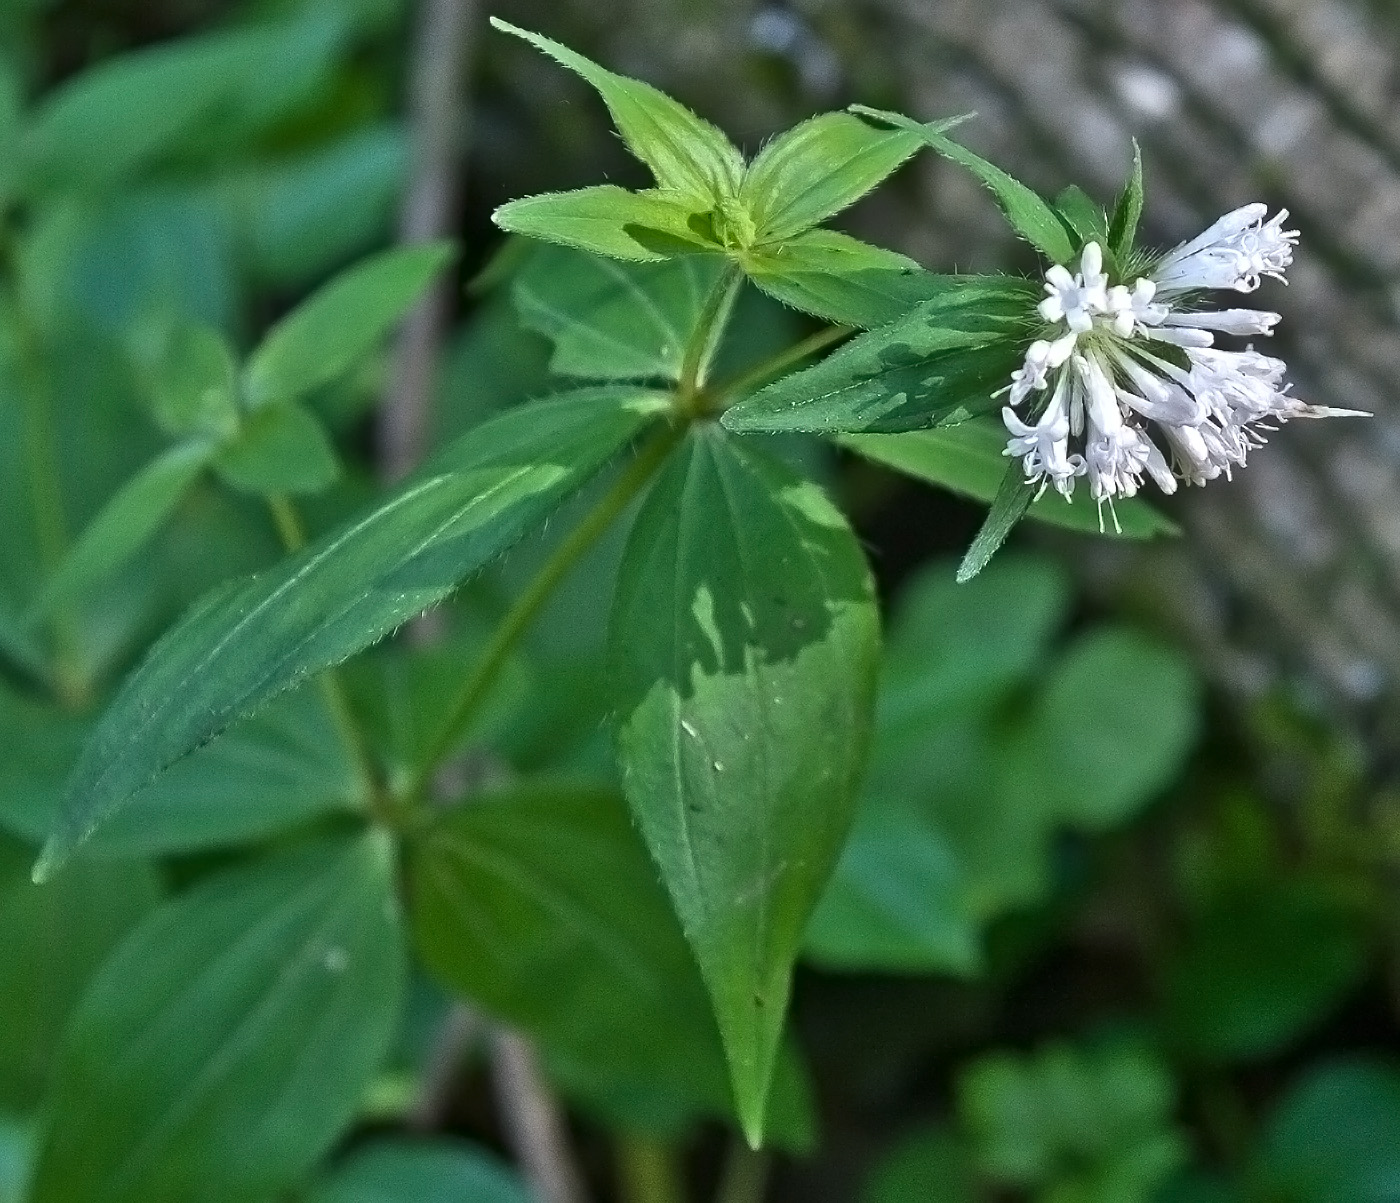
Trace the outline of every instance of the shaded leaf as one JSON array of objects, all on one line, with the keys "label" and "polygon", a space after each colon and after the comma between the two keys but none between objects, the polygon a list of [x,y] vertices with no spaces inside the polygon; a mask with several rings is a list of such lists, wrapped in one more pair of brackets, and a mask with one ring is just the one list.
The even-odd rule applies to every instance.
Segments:
[{"label": "shaded leaf", "polygon": [[611,185],[600,185],[567,192],[539,194],[506,203],[494,212],[491,219],[503,230],[618,259],[654,263],[681,254],[718,253],[723,248],[716,242],[708,220],[687,197],[665,192],[633,192]]},{"label": "shaded leaf", "polygon": [[257,496],[286,493],[311,494],[323,491],[339,477],[340,469],[334,448],[320,421],[302,405],[286,403],[255,410],[248,414],[236,437],[219,450],[215,466],[221,478],[234,487]]},{"label": "shaded leaf", "polygon": [[1109,240],[1109,249],[1120,265],[1126,266],[1130,261],[1136,246],[1136,237],[1144,206],[1144,186],[1141,148],[1134,138],[1134,155],[1132,173],[1115,207],[1110,225]]},{"label": "shaded leaf", "polygon": [[306,1203],[448,1203],[530,1203],[534,1197],[519,1176],[486,1150],[461,1140],[414,1138],[381,1138],[356,1149],[308,1194]]},{"label": "shaded leaf", "polygon": [[192,322],[179,324],[166,334],[150,368],[148,384],[154,415],[164,430],[176,437],[199,435],[216,438],[231,434],[238,422],[237,371],[232,352],[221,334],[209,326]]},{"label": "shaded leaf", "polygon": [[979,1203],[982,1196],[967,1149],[956,1135],[944,1129],[934,1129],[905,1139],[883,1156],[875,1168],[861,1195],[861,1203],[956,1203]]},{"label": "shaded leaf", "polygon": [[1080,187],[1072,185],[1062,191],[1055,201],[1055,207],[1062,220],[1078,237],[1081,243],[1096,241],[1107,256],[1111,257],[1113,253],[1109,241],[1109,220],[1103,209]]},{"label": "shaded leaf", "polygon": [[1028,510],[1035,496],[1038,486],[1025,480],[1021,464],[1013,461],[1005,470],[987,516],[958,568],[957,579],[959,583],[965,583],[973,579],[984,569],[1004,543],[1011,531]]}]

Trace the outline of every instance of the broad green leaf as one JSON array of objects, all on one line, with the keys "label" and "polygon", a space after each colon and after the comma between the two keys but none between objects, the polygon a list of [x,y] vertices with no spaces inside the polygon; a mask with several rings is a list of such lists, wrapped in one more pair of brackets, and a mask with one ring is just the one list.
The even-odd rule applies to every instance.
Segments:
[{"label": "broad green leaf", "polygon": [[490,22],[496,29],[520,37],[585,79],[603,98],[625,143],[635,156],[650,168],[660,188],[682,194],[707,210],[738,192],[744,168],[743,157],[722,132],[649,84],[612,73],[557,42],[493,17]]},{"label": "broad green leaf", "polygon": [[1004,543],[1013,528],[1027,512],[1035,496],[1038,486],[1025,480],[1020,462],[1013,462],[1005,469],[988,514],[957,570],[958,583],[965,583],[973,579],[984,569]]},{"label": "broad green leaf", "polygon": [[204,436],[217,438],[231,434],[238,424],[237,370],[231,349],[217,330],[199,323],[181,323],[169,331],[162,340],[147,373],[153,413],[163,429],[175,437]]},{"label": "broad green leaf", "polygon": [[996,407],[993,394],[1005,386],[1024,355],[1023,326],[1034,310],[1033,293],[1028,283],[1004,277],[935,277],[937,292],[894,323],[861,335],[812,367],[779,380],[725,412],[724,425],[734,431],[846,433],[902,431],[956,423]]},{"label": "broad green leaf", "polygon": [[685,351],[710,294],[725,270],[719,257],[704,259],[688,256],[658,264],[632,264],[549,246],[539,250],[513,281],[511,294],[523,325],[551,339],[555,346],[549,367],[556,374],[596,380],[678,380]]},{"label": "broad green leaf", "polygon": [[1097,241],[1107,257],[1113,254],[1109,241],[1109,220],[1102,207],[1078,186],[1072,185],[1063,190],[1055,199],[1055,207],[1062,220],[1082,242]]},{"label": "broad green leaf", "polygon": [[307,1195],[306,1203],[510,1203],[530,1203],[534,1197],[517,1173],[504,1166],[491,1152],[463,1141],[434,1138],[388,1138],[381,1138],[356,1149]]},{"label": "broad green leaf", "polygon": [[695,202],[679,194],[663,192],[633,192],[611,185],[599,185],[568,192],[540,194],[508,202],[493,213],[492,220],[503,230],[613,258],[643,262],[658,262],[678,255],[721,252],[708,216],[695,208]]},{"label": "broad green leaf", "polygon": [[934,125],[925,125],[900,114],[854,105],[852,111],[899,128],[919,133],[927,145],[944,157],[971,171],[994,195],[1014,230],[1055,263],[1064,264],[1074,257],[1076,249],[1068,231],[1051,206],[1032,190],[998,167],[949,139]]},{"label": "broad green leaf", "polygon": [[25,171],[33,187],[78,187],[101,191],[128,177],[185,158],[203,157],[246,142],[313,99],[335,64],[348,32],[341,15],[325,7],[303,19],[176,41],[110,59],[64,83],[41,102],[30,125],[26,142]]},{"label": "broad green leaf", "polygon": [[[741,202],[748,207],[756,230],[756,241],[780,243],[817,225],[849,206],[884,181],[924,144],[921,137],[907,130],[876,126],[849,113],[826,113],[803,122],[772,140],[748,168],[740,193]],[[946,129],[957,122],[947,122],[941,126]]]},{"label": "broad green leaf", "polygon": [[[984,503],[992,502],[1009,465],[1002,453],[1008,436],[996,420],[973,420],[958,425],[892,435],[849,435],[841,440],[842,445],[864,456],[916,478]],[[1051,488],[1033,501],[1025,516],[1069,529],[1139,540],[1180,532],[1175,524],[1138,497],[1114,503],[1118,525],[1101,521],[1099,511],[1085,496],[1073,503]]]},{"label": "broad green leaf", "polygon": [[895,252],[872,246],[833,230],[811,230],[773,246],[751,248],[740,259],[752,282],[772,297],[796,309],[833,322],[867,329],[885,325],[906,316],[914,306],[945,291],[948,279],[923,270],[915,261]]},{"label": "broad green leaf", "polygon": [[1391,1060],[1349,1056],[1313,1065],[1300,1076],[1270,1119],[1257,1152],[1251,1177],[1261,1198],[1281,1199],[1291,1203],[1392,1203],[1400,1173],[1400,1071]]},{"label": "broad green leaf", "polygon": [[[618,1095],[637,1099],[652,1122],[678,1125],[704,1115],[729,1118],[732,1107],[723,1049],[695,963],[621,797],[606,791],[535,783],[469,801],[427,833],[411,862],[415,938],[424,961],[441,980],[536,1039],[557,1075],[573,1093],[603,1101]],[[806,1125],[775,1089],[771,1122],[790,1143],[802,1144]]]},{"label": "broad green leaf", "polygon": [[138,860],[109,865],[80,859],[71,872],[50,887],[37,887],[29,880],[30,849],[0,836],[0,929],[4,934],[5,955],[0,958],[0,1111],[29,1111],[39,1102],[65,1022],[89,980],[121,938],[156,906],[161,889],[152,867]]},{"label": "broad green leaf", "polygon": [[[255,716],[237,723],[224,738],[195,752],[134,796],[129,807],[98,831],[86,848],[97,858],[189,853],[249,843],[308,824],[327,814],[352,811],[365,805],[353,762],[318,693],[309,686],[279,699]],[[12,751],[0,761],[0,826],[29,841],[41,843],[53,827],[66,780],[91,731],[92,723],[64,711],[19,698],[0,688],[0,744]]]},{"label": "broad green leaf", "polygon": [[1168,968],[1166,1020],[1174,1040],[1190,1055],[1211,1062],[1258,1059],[1279,1052],[1322,1023],[1358,985],[1369,969],[1368,941],[1357,909],[1316,881],[1286,880],[1234,886],[1193,917],[1181,951]]},{"label": "broad green leaf", "polygon": [[82,534],[43,593],[33,612],[35,619],[84,598],[122,567],[163,527],[213,457],[214,447],[204,442],[186,442],[175,447],[146,466],[115,495]]},{"label": "broad green leaf", "polygon": [[740,1116],[751,1143],[761,1139],[764,1102],[786,1012],[792,967],[807,920],[822,892],[848,831],[867,738],[879,639],[873,589],[863,556],[845,521],[819,490],[758,449],[711,429],[698,432],[677,453],[640,512],[622,563],[610,637],[620,716],[619,753],[626,793],[696,955],[723,1035]]},{"label": "broad green leaf", "polygon": [[250,406],[295,400],[336,379],[377,348],[455,253],[450,243],[429,243],[390,249],[372,257],[334,278],[277,324],[250,357],[244,373],[244,387]]},{"label": "broad green leaf", "polygon": [[30,1203],[67,1203],[78,1198],[120,1203],[210,1203],[275,1197],[302,1178],[348,1125],[388,1049],[398,1022],[406,969],[391,840],[374,832],[353,841],[327,842],[227,872],[162,907],[125,941],[95,979],[68,1028],[48,1103],[49,1125],[39,1159]]},{"label": "broad green leaf", "polygon": [[1144,206],[1144,186],[1141,148],[1134,138],[1134,156],[1132,173],[1116,205],[1110,225],[1109,248],[1119,264],[1125,268],[1131,261],[1136,245],[1136,237]]},{"label": "broad green leaf", "polygon": [[335,481],[341,471],[333,445],[319,420],[303,406],[289,402],[250,411],[236,437],[220,449],[214,462],[219,475],[231,486],[256,496],[275,494],[312,494],[323,491]]},{"label": "broad green leaf", "polygon": [[508,412],[465,436],[366,514],[256,578],[218,589],[159,642],[113,700],[72,774],[62,814],[37,872],[50,872],[106,818],[171,765],[293,685],[367,647],[434,604],[535,526],[669,404],[665,398],[635,390],[590,390]]},{"label": "broad green leaf", "polygon": [[964,1142],[947,1129],[934,1129],[905,1139],[879,1161],[861,1195],[861,1203],[979,1203],[982,1195]]}]

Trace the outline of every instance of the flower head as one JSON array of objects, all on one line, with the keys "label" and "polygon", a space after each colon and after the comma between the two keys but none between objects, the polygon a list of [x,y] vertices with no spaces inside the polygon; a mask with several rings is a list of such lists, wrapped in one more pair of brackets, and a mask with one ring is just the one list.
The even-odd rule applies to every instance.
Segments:
[{"label": "flower head", "polygon": [[[1233,350],[1216,347],[1216,337],[1270,336],[1281,318],[1276,312],[1239,308],[1211,310],[1198,307],[1199,293],[1216,288],[1252,293],[1267,275],[1283,281],[1299,235],[1284,229],[1286,210],[1266,221],[1267,207],[1252,204],[1223,217],[1200,236],[1171,251],[1146,275],[1110,285],[1101,246],[1093,241],[1083,247],[1077,273],[1059,264],[1046,272],[1045,297],[1036,310],[1047,325],[1028,350],[1023,367],[1014,373],[1002,419],[1010,436],[1004,454],[1021,459],[1027,481],[1072,497],[1077,478],[1085,477],[1093,501],[1111,510],[1114,499],[1134,496],[1148,477],[1165,493],[1174,493],[1179,482],[1203,484],[1245,465],[1248,451],[1265,443],[1264,433],[1293,417],[1361,416],[1355,411],[1311,405],[1294,397],[1285,381],[1286,364],[1252,349]],[[1029,402],[1032,421],[1016,412]]]}]

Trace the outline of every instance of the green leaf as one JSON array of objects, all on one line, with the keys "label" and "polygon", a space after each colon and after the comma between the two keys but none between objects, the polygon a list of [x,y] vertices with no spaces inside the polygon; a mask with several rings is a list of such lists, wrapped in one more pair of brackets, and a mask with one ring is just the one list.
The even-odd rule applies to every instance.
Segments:
[{"label": "green leaf", "polygon": [[928,146],[944,157],[968,169],[993,193],[1013,228],[1024,238],[1056,264],[1068,263],[1075,256],[1076,248],[1067,230],[1052,207],[1032,190],[998,167],[949,139],[934,125],[925,125],[898,113],[871,109],[861,105],[852,105],[852,111],[903,129],[919,132]]},{"label": "green leaf", "polygon": [[1400,1072],[1391,1061],[1353,1056],[1331,1060],[1310,1067],[1292,1087],[1268,1123],[1258,1152],[1253,1174],[1261,1198],[1279,1198],[1298,1203],[1391,1203],[1395,1196],[1395,1184],[1400,1175]]},{"label": "green leaf", "polygon": [[[1008,436],[995,420],[972,420],[958,425],[892,435],[851,435],[840,439],[842,445],[868,458],[916,478],[984,503],[992,502],[1007,469],[1007,460],[1002,454]],[[1177,526],[1138,497],[1114,503],[1119,526],[1101,523],[1098,509],[1083,497],[1075,505],[1052,488],[1033,501],[1025,516],[1072,530],[1141,540],[1180,532]]]},{"label": "green leaf", "polygon": [[244,373],[245,393],[251,406],[296,400],[335,380],[375,350],[454,255],[454,248],[448,243],[427,243],[383,251],[334,278],[277,324],[250,357]]},{"label": "green leaf", "polygon": [[279,494],[314,494],[328,488],[339,476],[340,468],[335,450],[318,418],[297,403],[285,403],[251,411],[234,439],[220,449],[214,464],[221,478],[233,487],[256,496]]},{"label": "green leaf", "polygon": [[690,256],[655,264],[629,264],[559,248],[541,248],[514,280],[511,294],[523,325],[551,339],[555,345],[549,368],[557,374],[595,380],[679,380],[685,350],[711,293],[725,271],[720,258],[702,259]]},{"label": "green leaf", "polygon": [[1112,251],[1109,241],[1109,221],[1103,209],[1080,187],[1072,185],[1062,191],[1055,201],[1055,207],[1064,222],[1082,242],[1097,241],[1104,252],[1111,257]]},{"label": "green leaf", "polygon": [[[739,196],[753,218],[757,243],[784,241],[817,225],[859,200],[907,161],[923,145],[921,137],[907,130],[876,126],[849,113],[826,113],[803,122],[771,141],[748,168]],[[953,121],[940,124],[944,130],[958,123]]]},{"label": "green leaf", "polygon": [[373,510],[258,577],[217,590],[161,640],[117,694],[72,773],[61,816],[36,873],[51,873],[95,827],[172,764],[296,683],[353,655],[447,596],[459,584],[536,526],[652,419],[668,408],[667,399],[635,390],[592,390],[511,411],[481,426],[450,447]]},{"label": "green leaf", "polygon": [[811,368],[787,376],[727,410],[722,421],[730,430],[765,432],[804,431],[822,433],[897,432],[955,423],[995,408],[994,393],[1004,387],[1024,357],[1023,328],[1035,305],[1030,284],[1004,277],[935,277],[925,281],[933,295],[898,321],[857,337]]},{"label": "green leaf", "polygon": [[823,889],[848,831],[867,738],[879,636],[872,584],[862,554],[845,521],[817,488],[756,449],[710,429],[698,433],[682,447],[642,508],[624,555],[610,635],[610,651],[619,693],[619,752],[626,793],[702,969],[723,1036],[741,1119],[751,1143],[761,1139],[763,1108],[788,1001],[791,971],[804,926]]},{"label": "green leaf", "polygon": [[947,1130],[936,1129],[905,1139],[881,1159],[861,1195],[861,1203],[959,1203],[977,1203],[982,1197],[976,1176],[963,1141]]},{"label": "green leaf", "polygon": [[493,17],[490,22],[496,29],[520,37],[585,79],[602,97],[629,150],[650,168],[660,188],[678,193],[708,209],[738,192],[744,169],[743,157],[721,131],[651,85],[612,73],[557,42]]},{"label": "green leaf", "polygon": [[947,287],[946,278],[924,271],[913,259],[830,230],[813,230],[796,236],[776,246],[751,248],[740,257],[753,284],[784,304],[829,321],[865,329],[882,326],[906,316],[914,306],[940,294]]},{"label": "green leaf", "polygon": [[1134,156],[1132,173],[1117,204],[1110,224],[1109,249],[1119,264],[1127,266],[1132,257],[1136,243],[1136,236],[1144,205],[1144,186],[1141,148],[1134,138]]},{"label": "green leaf", "polygon": [[[440,979],[538,1041],[556,1075],[573,1093],[605,1102],[616,1095],[645,1101],[644,1113],[676,1124],[702,1116],[729,1118],[732,1108],[723,1049],[694,960],[621,798],[611,792],[559,785],[530,784],[485,797],[475,797],[429,831],[411,861],[414,928],[423,960]],[[771,1118],[790,1139],[801,1143],[803,1123],[794,1123],[790,1100],[787,1114],[776,1108]]]},{"label": "green leaf", "polygon": [[679,194],[662,192],[633,192],[611,185],[600,185],[568,192],[541,194],[508,202],[493,213],[492,220],[503,230],[613,258],[643,262],[658,262],[682,254],[717,253],[723,249],[715,239],[709,217],[696,209],[694,202]]},{"label": "green leaf", "polygon": [[268,862],[235,869],[164,906],[127,939],[94,981],[69,1027],[49,1102],[50,1125],[39,1157],[31,1203],[66,1203],[79,1197],[121,1203],[211,1203],[276,1196],[300,1179],[346,1128],[387,1051],[399,1018],[407,965],[394,889],[394,855],[389,837],[375,832],[357,840],[316,845]]},{"label": "green leaf", "polygon": [[165,524],[213,457],[213,447],[204,442],[190,442],[176,446],[146,466],[126,483],[87,527],[45,589],[31,615],[32,621],[80,600],[127,563]]},{"label": "green leaf", "polygon": [[957,581],[964,584],[976,577],[987,565],[1005,541],[1014,527],[1027,512],[1034,498],[1038,486],[1025,480],[1020,462],[1013,462],[1006,468],[987,517],[961,563],[957,573]]},{"label": "green leaf", "polygon": [[192,322],[179,324],[165,335],[150,368],[148,384],[154,415],[164,430],[176,437],[203,436],[219,438],[232,433],[238,424],[237,371],[232,352],[222,335],[209,326]]},{"label": "green leaf", "polygon": [[107,864],[81,860],[52,887],[36,887],[29,879],[30,849],[0,837],[0,930],[4,931],[5,955],[0,960],[0,1110],[29,1111],[39,1102],[63,1028],[88,981],[122,937],[157,905],[161,888],[152,867],[142,862]]},{"label": "green leaf", "polygon": [[468,1203],[531,1203],[533,1196],[517,1174],[484,1149],[463,1141],[434,1138],[416,1139],[384,1137],[356,1149],[308,1194],[306,1203],[444,1203],[450,1199]]}]

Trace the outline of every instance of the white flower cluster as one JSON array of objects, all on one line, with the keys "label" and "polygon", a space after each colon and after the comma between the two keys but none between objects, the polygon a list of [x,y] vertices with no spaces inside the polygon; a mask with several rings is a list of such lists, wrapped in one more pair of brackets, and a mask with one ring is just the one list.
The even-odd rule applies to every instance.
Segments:
[{"label": "white flower cluster", "polygon": [[[1284,229],[1286,210],[1266,222],[1267,206],[1255,203],[1228,214],[1198,237],[1166,255],[1149,274],[1127,286],[1110,286],[1099,244],[1086,244],[1076,275],[1061,265],[1049,269],[1039,313],[1050,329],[1029,348],[1023,367],[1013,374],[1003,418],[1010,435],[1005,455],[1021,457],[1027,480],[1071,497],[1078,477],[1087,477],[1091,496],[1100,506],[1137,493],[1146,474],[1167,494],[1176,491],[1177,479],[1201,485],[1244,465],[1249,450],[1264,443],[1263,433],[1290,418],[1350,415],[1357,412],[1309,405],[1290,395],[1285,363],[1254,351],[1218,350],[1215,336],[1270,335],[1281,315],[1253,309],[1193,310],[1185,306],[1205,289],[1253,292],[1267,275],[1283,280],[1299,234]],[[1029,424],[1016,411],[1035,395],[1038,414]]]}]

